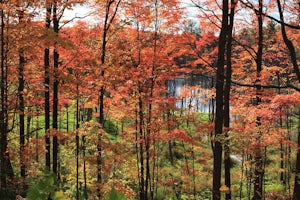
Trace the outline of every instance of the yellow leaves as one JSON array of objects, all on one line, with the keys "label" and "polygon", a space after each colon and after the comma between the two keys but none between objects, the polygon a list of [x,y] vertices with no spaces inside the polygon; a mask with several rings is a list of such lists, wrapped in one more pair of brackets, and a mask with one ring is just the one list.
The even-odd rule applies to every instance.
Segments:
[{"label": "yellow leaves", "polygon": [[230,192],[230,188],[225,185],[222,185],[219,190],[221,193],[229,193]]},{"label": "yellow leaves", "polygon": [[56,191],[53,197],[51,198],[54,200],[70,200],[70,198],[66,197],[65,196],[63,192],[64,191]]}]

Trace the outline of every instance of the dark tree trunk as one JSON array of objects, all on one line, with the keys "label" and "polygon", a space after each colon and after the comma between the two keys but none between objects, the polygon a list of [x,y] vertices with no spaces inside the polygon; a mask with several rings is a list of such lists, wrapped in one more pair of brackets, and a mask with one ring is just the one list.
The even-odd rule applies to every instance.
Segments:
[{"label": "dark tree trunk", "polygon": [[222,146],[221,142],[218,138],[222,135],[223,123],[223,98],[224,90],[223,92],[224,80],[224,70],[225,54],[226,40],[228,32],[228,0],[223,0],[222,15],[222,25],[219,38],[218,53],[217,67],[216,82],[216,103],[215,134],[215,138],[213,152],[214,161],[213,162],[213,200],[220,200],[221,198],[220,190],[221,184],[221,180],[222,158]]},{"label": "dark tree trunk", "polygon": [[[257,134],[256,141],[257,149],[256,147],[256,152],[254,152],[254,162],[255,166],[254,173],[254,194],[252,200],[259,200],[263,199],[263,180],[264,176],[263,161],[263,150],[261,146],[262,134],[260,131]],[[259,11],[256,13],[258,18],[258,49],[256,55],[257,55],[256,60],[256,67],[257,77],[256,82],[260,84],[260,79],[262,68],[262,62],[263,40],[263,4],[262,0],[259,0]],[[255,104],[258,105],[261,101],[260,94],[261,96],[261,86],[257,86],[256,89],[256,100]],[[257,126],[261,126],[261,120],[260,116],[257,116]]]},{"label": "dark tree trunk", "polygon": [[[46,159],[46,167],[50,172],[50,131],[50,90],[50,86],[49,88],[50,82],[50,70],[50,54],[49,49],[47,46],[44,51],[44,60],[45,76],[44,80],[45,88],[45,95],[44,99],[45,103],[44,108],[45,106],[45,131]],[[50,27],[51,20],[52,4],[48,1],[46,1],[46,24],[45,24],[47,31]]]},{"label": "dark tree trunk", "polygon": [[85,136],[82,136],[82,143],[83,159],[83,169],[84,185],[84,196],[85,200],[88,200],[87,185],[87,179],[86,166],[86,162],[85,158],[86,160],[85,145]]},{"label": "dark tree trunk", "polygon": [[[36,150],[35,160],[38,164],[39,162],[39,149],[38,151],[39,147],[39,132],[38,134],[39,126],[39,114],[37,114],[36,117],[36,131],[35,135],[36,143],[36,147],[35,151]],[[38,112],[38,109],[37,110]]]},{"label": "dark tree trunk", "polygon": [[[21,176],[25,181],[26,175],[26,170],[24,157],[25,137],[25,123],[24,106],[25,108],[24,101],[23,93],[24,89],[24,65],[25,63],[24,52],[23,48],[19,48],[19,62],[18,73],[19,85],[18,89],[19,105],[19,126],[20,146],[20,172]],[[24,11],[19,11],[19,24],[22,29]]]},{"label": "dark tree trunk", "polygon": [[[99,185],[98,186],[98,198],[101,199],[102,197],[102,191],[101,187],[102,181],[102,143],[101,139],[102,137],[102,132],[98,135],[97,152],[98,150],[97,161],[97,181]],[[102,46],[101,63],[103,67],[105,63],[106,47],[107,41],[107,36],[109,19],[109,13],[111,4],[109,0],[108,6],[107,4],[106,10],[104,24],[102,39]],[[99,122],[101,125],[103,129],[104,126],[104,94],[105,90],[104,85],[102,85],[99,92]],[[103,78],[105,74],[105,73],[104,69],[101,69],[101,77]]]},{"label": "dark tree trunk", "polygon": [[[1,58],[0,65],[1,70],[0,77],[1,75],[0,82],[0,99],[1,103],[0,118],[0,161],[0,189],[5,191],[13,182],[14,175],[12,166],[10,160],[10,155],[7,149],[8,145],[7,136],[9,131],[8,128],[8,122],[9,118],[8,115],[8,90],[7,92],[8,86],[8,67],[6,63],[7,56],[6,55],[7,49],[5,48],[6,44],[5,31],[5,10],[1,9],[0,12],[1,21],[1,25],[0,32],[1,30],[0,43]],[[4,2],[1,0],[0,3]]]},{"label": "dark tree trunk", "polygon": [[142,92],[143,91],[139,90],[139,136],[140,152],[139,150],[140,156],[140,192],[140,200],[146,200],[147,198],[147,192],[145,188],[145,184],[144,167],[145,169],[144,162],[144,143],[145,137],[143,132],[144,116],[143,111]]},{"label": "dark tree trunk", "polygon": [[[7,128],[5,116],[6,111],[5,92],[5,68],[4,64],[5,56],[5,49],[4,28],[5,27],[4,20],[4,11],[5,10],[1,9],[1,50],[0,48],[1,54],[1,82],[0,86],[1,90],[1,102],[0,123],[0,132],[1,136],[0,141],[1,141],[0,150],[0,167],[1,185],[1,189],[4,190],[6,189],[6,175],[7,177],[6,171],[6,167],[5,162],[6,164],[5,158],[5,154],[7,146]],[[3,1],[1,0],[0,2],[3,3]]]},{"label": "dark tree trunk", "polygon": [[76,94],[77,92],[76,99],[76,131],[75,129],[76,133],[75,139],[76,141],[76,200],[79,200],[79,147],[79,137],[78,133],[79,125],[79,117],[80,119],[79,110],[79,81],[77,76],[76,78]]},{"label": "dark tree trunk", "polygon": [[[54,131],[53,140],[53,164],[53,173],[57,174],[58,176],[57,166],[58,168],[58,150],[59,152],[58,145],[57,133],[58,129],[58,90],[59,84],[58,75],[59,55],[57,51],[56,47],[54,47],[54,53],[53,51],[54,59],[54,72],[53,95],[53,117],[52,115],[53,122],[52,126]],[[56,33],[56,37],[58,37],[59,27],[59,23],[57,15],[57,2],[56,0],[54,1],[53,10],[53,31]]]},{"label": "dark tree trunk", "polygon": [[231,82],[232,66],[231,62],[232,52],[232,34],[234,22],[234,16],[235,8],[236,4],[234,0],[231,0],[231,6],[229,18],[230,19],[228,29],[226,56],[227,57],[226,80],[224,91],[224,125],[226,133],[225,132],[226,139],[224,147],[224,161],[225,181],[225,185],[230,189],[228,193],[226,193],[226,200],[230,200],[231,198],[231,177],[230,170],[231,166],[230,159],[230,142],[228,138],[228,134],[230,126],[230,100]]}]

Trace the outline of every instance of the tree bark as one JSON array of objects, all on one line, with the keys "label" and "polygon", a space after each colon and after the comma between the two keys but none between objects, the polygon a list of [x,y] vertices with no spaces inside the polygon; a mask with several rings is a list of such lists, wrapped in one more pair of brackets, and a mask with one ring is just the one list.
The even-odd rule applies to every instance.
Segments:
[{"label": "tree bark", "polygon": [[[254,173],[254,192],[252,200],[259,200],[263,199],[263,179],[264,175],[263,162],[263,150],[261,146],[262,132],[258,131],[256,139],[256,144],[257,146],[256,151],[254,154],[254,162],[255,166]],[[256,74],[257,72],[256,79],[257,77],[256,82],[260,84],[260,79],[262,68],[262,62],[263,40],[263,1],[259,0],[259,11],[256,13],[258,18],[258,49],[256,55],[257,55],[256,60]],[[255,103],[257,107],[261,101],[261,97],[260,99],[261,91],[261,86],[258,85],[256,88],[256,101]],[[261,126],[261,120],[260,116],[257,116],[257,122],[256,122],[258,127]]]},{"label": "tree bark", "polygon": [[230,189],[228,193],[226,193],[226,200],[230,200],[231,198],[231,177],[230,170],[231,166],[230,157],[230,142],[228,138],[228,134],[230,126],[230,98],[231,84],[232,66],[231,62],[232,52],[232,34],[234,22],[234,15],[236,3],[235,0],[231,0],[231,5],[229,19],[227,42],[226,51],[227,62],[226,75],[226,81],[224,89],[224,117],[225,137],[226,137],[224,147],[224,161],[225,181],[225,185]]},{"label": "tree bark", "polygon": [[[59,55],[57,51],[56,44],[54,44],[54,48],[53,52],[54,58],[53,56],[54,67],[53,72],[54,76],[53,91],[53,114],[52,118],[53,120],[52,127],[54,132],[53,139],[53,154],[52,152],[53,160],[53,173],[54,173],[58,175],[57,167],[58,169],[58,151],[59,151],[57,135],[58,127],[58,90],[59,84],[58,75]],[[56,36],[57,37],[58,37],[59,27],[59,21],[57,15],[57,1],[55,0],[53,6],[53,31],[55,32]]]},{"label": "tree bark", "polygon": [[[50,72],[49,74],[50,66],[50,56],[49,47],[44,48],[44,63],[45,75],[44,79],[45,95],[44,99],[45,119],[45,137],[46,159],[46,168],[50,171],[50,122],[50,86],[49,88],[50,82]],[[46,1],[46,21],[45,26],[47,31],[49,30],[51,21],[52,5],[49,1]]]},{"label": "tree bark", "polygon": [[[19,105],[19,126],[20,146],[20,172],[21,176],[25,181],[26,175],[26,170],[24,157],[25,139],[25,117],[24,112],[25,112],[24,108],[25,106],[23,94],[24,90],[24,65],[25,63],[24,52],[23,48],[19,48],[19,58],[18,75],[19,85],[18,89]],[[22,29],[24,11],[20,10],[19,9],[18,15],[19,13],[19,24]]]},{"label": "tree bark", "polygon": [[[6,45],[6,41],[5,36],[7,36],[5,32],[5,10],[1,9],[0,12],[1,22],[0,33],[1,31],[0,42],[0,49],[1,53],[0,70],[0,99],[1,104],[0,117],[0,160],[0,189],[5,191],[9,185],[13,182],[14,175],[12,166],[10,160],[10,155],[7,149],[8,146],[7,135],[9,131],[8,128],[8,96],[7,98],[8,90],[7,92],[8,85],[8,67],[5,62],[7,62],[6,58],[7,58],[6,54],[7,50],[5,47]],[[0,4],[4,1],[0,0]]]},{"label": "tree bark", "polygon": [[75,129],[76,133],[75,139],[76,141],[76,200],[79,200],[79,147],[79,137],[78,133],[79,125],[79,117],[80,119],[79,110],[79,79],[76,73],[76,131]]},{"label": "tree bark", "polygon": [[224,72],[225,54],[226,40],[228,32],[228,0],[223,0],[222,15],[222,25],[219,37],[218,52],[217,68],[216,81],[216,100],[215,131],[215,135],[213,153],[214,160],[213,163],[213,200],[220,200],[221,198],[220,190],[221,184],[221,180],[222,158],[222,145],[219,137],[222,135],[223,123],[223,97],[224,93],[223,89],[224,83]]},{"label": "tree bark", "polygon": [[144,167],[145,169],[144,162],[144,145],[145,137],[143,131],[144,118],[143,109],[142,92],[143,91],[139,90],[139,128],[140,152],[139,150],[140,156],[140,179],[141,177],[140,184],[140,200],[146,200],[147,198],[147,191],[145,185],[145,178]]}]

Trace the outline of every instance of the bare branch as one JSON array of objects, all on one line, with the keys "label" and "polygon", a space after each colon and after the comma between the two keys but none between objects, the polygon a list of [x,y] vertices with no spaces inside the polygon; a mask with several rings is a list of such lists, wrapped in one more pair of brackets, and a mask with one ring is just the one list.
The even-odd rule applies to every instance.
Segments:
[{"label": "bare branch", "polygon": [[[283,21],[269,15],[265,13],[262,13],[262,15],[282,25],[284,25],[291,28],[296,29],[300,29],[300,28],[299,24],[298,26],[286,23]],[[247,3],[242,0],[240,0],[241,3],[248,8],[249,8],[255,11],[255,13],[257,13],[260,11],[257,9],[251,4],[249,2]]]},{"label": "bare branch", "polygon": [[259,87],[263,88],[274,89],[289,89],[287,88],[293,89],[300,92],[300,88],[294,85],[290,84],[282,85],[283,86],[273,85],[269,85],[253,84],[243,83],[236,81],[232,80],[231,83],[238,86],[248,87],[255,88]]},{"label": "bare branch", "polygon": [[61,25],[59,29],[63,28],[63,27],[77,19],[83,19],[92,15],[94,13],[90,13],[84,16],[76,16],[71,19],[67,21],[62,25]]}]

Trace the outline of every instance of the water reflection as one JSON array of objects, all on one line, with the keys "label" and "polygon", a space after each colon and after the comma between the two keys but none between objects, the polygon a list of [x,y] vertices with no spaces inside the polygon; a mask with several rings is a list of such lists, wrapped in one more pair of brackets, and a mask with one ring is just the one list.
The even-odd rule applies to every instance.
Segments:
[{"label": "water reflection", "polygon": [[213,83],[212,78],[208,76],[199,74],[191,74],[191,75],[179,77],[167,81],[167,87],[170,95],[177,97],[178,101],[176,103],[177,108],[190,109],[196,112],[205,112],[207,113],[211,111],[212,99],[212,94],[211,90]]}]

